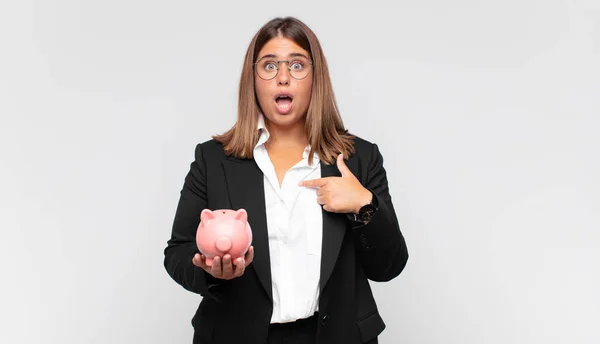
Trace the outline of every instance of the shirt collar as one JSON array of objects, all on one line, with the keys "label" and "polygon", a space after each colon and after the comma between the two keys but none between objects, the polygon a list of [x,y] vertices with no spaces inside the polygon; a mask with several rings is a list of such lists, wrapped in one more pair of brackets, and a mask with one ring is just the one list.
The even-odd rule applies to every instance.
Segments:
[{"label": "shirt collar", "polygon": [[259,132],[259,139],[256,145],[256,147],[263,145],[269,139],[270,135],[266,127],[263,114],[259,112],[257,129]]}]

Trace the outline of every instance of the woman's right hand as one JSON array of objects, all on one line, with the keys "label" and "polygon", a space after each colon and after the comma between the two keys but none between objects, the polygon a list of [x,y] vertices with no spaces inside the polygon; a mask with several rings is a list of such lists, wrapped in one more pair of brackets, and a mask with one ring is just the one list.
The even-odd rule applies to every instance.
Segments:
[{"label": "woman's right hand", "polygon": [[214,277],[220,279],[229,280],[243,275],[246,267],[253,262],[254,250],[253,246],[250,246],[245,256],[239,258],[233,263],[230,254],[227,254],[221,258],[217,256],[213,260],[212,266],[207,266],[205,256],[198,253],[196,253],[192,260],[194,265],[201,268]]}]

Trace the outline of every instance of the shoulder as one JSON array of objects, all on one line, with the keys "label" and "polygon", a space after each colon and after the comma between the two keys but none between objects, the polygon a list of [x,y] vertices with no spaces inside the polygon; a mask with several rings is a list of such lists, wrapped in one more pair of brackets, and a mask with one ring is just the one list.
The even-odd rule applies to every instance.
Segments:
[{"label": "shoulder", "polygon": [[366,139],[358,136],[354,135],[354,141],[353,139],[354,147],[354,154],[358,159],[363,160],[369,161],[373,159],[378,157],[380,154],[379,148],[377,144]]},{"label": "shoulder", "polygon": [[223,145],[222,143],[218,141],[213,138],[197,144],[196,148],[208,152],[219,152],[224,155]]},{"label": "shoulder", "polygon": [[197,144],[195,148],[195,154],[196,160],[211,161],[221,160],[226,158],[223,144],[218,141],[214,139],[210,139],[208,140]]}]

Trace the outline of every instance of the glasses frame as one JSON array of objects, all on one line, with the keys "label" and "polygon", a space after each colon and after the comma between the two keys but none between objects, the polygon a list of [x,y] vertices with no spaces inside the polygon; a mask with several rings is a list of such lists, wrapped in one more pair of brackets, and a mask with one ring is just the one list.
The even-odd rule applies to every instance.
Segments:
[{"label": "glasses frame", "polygon": [[[258,76],[260,78],[263,80],[273,80],[278,74],[280,70],[280,63],[285,62],[287,65],[288,72],[291,77],[297,80],[302,80],[307,77],[310,73],[311,70],[307,71],[309,72],[305,76],[301,78],[297,78],[292,75],[291,70],[290,64],[290,60],[276,60],[277,66],[276,65],[277,71],[274,75],[274,76],[268,79],[262,77],[258,72],[256,65],[266,57],[263,57],[253,64],[253,68],[255,72]],[[308,63],[310,67],[310,70],[313,66],[313,62],[309,60]]]}]

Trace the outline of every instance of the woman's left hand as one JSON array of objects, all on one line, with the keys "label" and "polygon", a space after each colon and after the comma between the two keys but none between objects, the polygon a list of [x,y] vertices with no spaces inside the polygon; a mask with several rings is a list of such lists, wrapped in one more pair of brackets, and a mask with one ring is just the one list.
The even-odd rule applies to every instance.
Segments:
[{"label": "woman's left hand", "polygon": [[317,189],[317,200],[323,207],[326,211],[338,213],[357,213],[362,206],[369,203],[372,199],[372,193],[362,186],[360,182],[351,172],[344,162],[342,153],[337,156],[337,165],[342,177],[327,177],[304,181],[300,183],[300,186],[308,187]]}]

